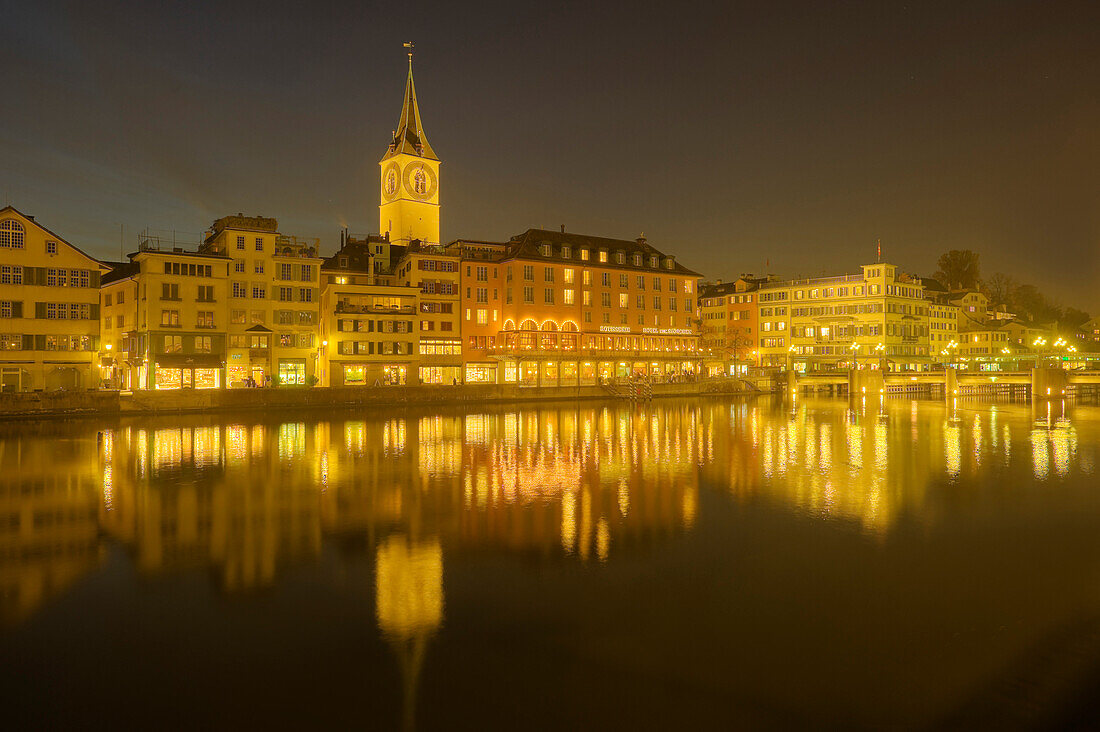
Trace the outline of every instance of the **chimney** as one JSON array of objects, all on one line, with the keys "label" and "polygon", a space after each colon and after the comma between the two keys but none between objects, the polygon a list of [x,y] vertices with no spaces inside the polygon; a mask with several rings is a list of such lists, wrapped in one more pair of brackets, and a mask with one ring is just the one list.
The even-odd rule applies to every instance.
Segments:
[{"label": "chimney", "polygon": [[721,285],[723,282],[724,281],[720,278],[718,278],[716,282],[717,285]]},{"label": "chimney", "polygon": [[561,233],[565,233],[565,225],[561,223],[560,228]]}]

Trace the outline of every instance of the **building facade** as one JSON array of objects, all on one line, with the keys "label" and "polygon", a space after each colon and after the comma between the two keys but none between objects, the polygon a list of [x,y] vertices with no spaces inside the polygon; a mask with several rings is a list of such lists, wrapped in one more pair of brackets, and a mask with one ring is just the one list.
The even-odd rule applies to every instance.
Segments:
[{"label": "building facade", "polygon": [[769,278],[756,278],[751,275],[742,275],[737,281],[725,283],[720,281],[710,285],[702,285],[699,297],[699,312],[701,349],[704,355],[707,376],[734,375],[745,373],[750,366],[758,365],[759,346],[757,341],[759,329],[758,322],[759,308],[755,291]]},{"label": "building facade", "polygon": [[93,389],[102,386],[96,359],[99,339],[99,279],[109,268],[10,205],[0,209],[0,389],[6,392]]},{"label": "building facade", "polygon": [[386,386],[418,383],[419,343],[420,332],[417,325],[420,291],[416,288],[379,283],[374,275],[373,256],[369,242],[346,242],[335,255],[325,260],[322,270],[319,379],[323,386]]},{"label": "building facade", "polygon": [[227,306],[229,258],[221,255],[201,253],[163,244],[154,237],[143,237],[138,251],[104,277],[100,294],[103,342],[100,357],[107,385],[112,388],[139,389],[221,388],[226,385]]},{"label": "building facade", "polygon": [[694,377],[702,368],[694,313],[699,275],[640,239],[631,241],[533,229],[512,238],[495,258],[465,258],[462,263],[462,312],[463,358],[467,366],[467,380],[530,385],[589,384],[599,381],[644,376],[661,380]]},{"label": "building facade", "polygon": [[817,371],[858,367],[887,368],[891,370],[927,370],[931,363],[928,341],[928,307],[920,280],[901,273],[894,264],[877,263],[863,266],[860,274],[826,278],[771,282],[761,285],[758,294],[761,361],[763,365],[791,368],[800,371]]},{"label": "building facade", "polygon": [[227,387],[270,384],[305,385],[315,383],[318,357],[317,332],[320,318],[319,297],[320,258],[318,240],[280,235],[274,218],[238,216],[221,217],[213,223],[199,252],[230,258],[228,308]]}]

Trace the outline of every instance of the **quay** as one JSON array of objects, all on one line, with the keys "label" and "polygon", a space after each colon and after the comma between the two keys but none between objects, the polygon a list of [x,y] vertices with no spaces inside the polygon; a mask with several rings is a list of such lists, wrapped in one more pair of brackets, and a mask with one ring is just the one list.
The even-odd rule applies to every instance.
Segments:
[{"label": "quay", "polygon": [[537,401],[598,400],[621,399],[627,400],[710,395],[751,395],[771,392],[770,381],[757,382],[735,379],[715,379],[672,383],[613,383],[578,386],[537,386],[477,384],[358,387],[297,387],[244,389],[111,391],[62,391],[0,394],[0,419],[25,419],[86,416],[151,415],[202,412],[279,411],[417,406],[422,405],[475,405],[493,403],[515,403]]},{"label": "quay", "polygon": [[842,371],[802,373],[795,371],[784,372],[781,377],[785,382],[785,394],[792,397],[804,392],[812,392],[854,396],[861,394],[906,394],[930,396],[994,396],[1011,398],[1054,399],[1100,391],[1100,370],[1068,370],[1056,367],[1037,367],[1026,371],[1006,372],[965,371],[949,368],[934,372],[893,372],[876,369],[853,369]]}]

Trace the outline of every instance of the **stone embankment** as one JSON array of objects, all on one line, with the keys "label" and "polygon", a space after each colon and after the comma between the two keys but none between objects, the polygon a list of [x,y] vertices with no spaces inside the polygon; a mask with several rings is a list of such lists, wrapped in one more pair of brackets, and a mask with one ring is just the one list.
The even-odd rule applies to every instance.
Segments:
[{"label": "stone embankment", "polygon": [[[419,385],[415,386],[281,388],[120,392],[114,391],[11,393],[0,394],[0,419],[185,413],[196,412],[354,408],[360,406],[472,405],[486,403],[575,400],[620,399],[632,388],[622,384],[615,394],[599,385],[530,387],[514,385],[468,385],[455,386]],[[699,382],[656,384],[651,386],[652,398],[697,396],[712,394],[760,394],[737,380],[707,380]]]}]

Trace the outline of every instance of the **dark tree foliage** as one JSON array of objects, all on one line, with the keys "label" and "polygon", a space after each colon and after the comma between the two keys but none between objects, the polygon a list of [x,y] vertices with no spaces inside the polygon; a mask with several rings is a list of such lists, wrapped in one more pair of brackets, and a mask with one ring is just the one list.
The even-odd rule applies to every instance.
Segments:
[{"label": "dark tree foliage", "polygon": [[940,256],[937,264],[939,269],[934,276],[938,281],[950,290],[977,289],[980,282],[980,258],[978,254],[970,250],[951,250]]}]

